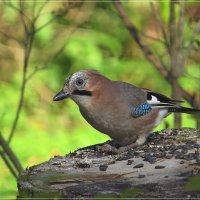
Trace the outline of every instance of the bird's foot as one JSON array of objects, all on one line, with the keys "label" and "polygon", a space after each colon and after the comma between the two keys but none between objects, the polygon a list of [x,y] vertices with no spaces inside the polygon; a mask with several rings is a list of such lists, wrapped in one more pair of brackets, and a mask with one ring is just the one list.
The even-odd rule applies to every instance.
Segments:
[{"label": "bird's foot", "polygon": [[121,146],[113,140],[100,145],[96,145],[98,146],[96,148],[97,152],[108,154],[110,155],[115,154],[120,154],[124,152],[126,152],[133,148],[135,148],[144,144],[146,140],[147,135],[140,135],[134,143],[124,146]]},{"label": "bird's foot", "polygon": [[101,145],[97,145],[96,150],[97,148],[97,152],[102,153],[109,154],[107,155],[111,155],[115,154],[113,155],[120,154],[126,152],[131,149],[134,148],[136,148],[138,145],[138,143],[134,143],[129,145],[124,146],[120,146],[119,144],[114,141],[111,141],[107,142]]},{"label": "bird's foot", "polygon": [[119,147],[119,146],[116,142],[112,141],[108,141],[108,142],[98,145],[96,147],[97,152],[102,153],[104,153],[110,155],[114,154],[118,154],[117,151]]}]

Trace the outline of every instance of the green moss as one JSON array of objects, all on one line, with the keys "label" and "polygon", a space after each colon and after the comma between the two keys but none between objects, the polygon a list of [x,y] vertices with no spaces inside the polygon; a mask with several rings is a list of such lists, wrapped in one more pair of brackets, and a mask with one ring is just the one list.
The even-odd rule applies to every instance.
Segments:
[{"label": "green moss", "polygon": [[200,191],[200,174],[190,177],[188,181],[185,186],[185,191]]},{"label": "green moss", "polygon": [[138,196],[138,195],[142,193],[142,190],[137,188],[130,188],[125,190],[120,194],[120,198],[134,198]]},{"label": "green moss", "polygon": [[114,200],[118,199],[116,194],[110,193],[106,193],[108,194],[98,194],[94,196],[94,199],[101,200],[110,199]]}]

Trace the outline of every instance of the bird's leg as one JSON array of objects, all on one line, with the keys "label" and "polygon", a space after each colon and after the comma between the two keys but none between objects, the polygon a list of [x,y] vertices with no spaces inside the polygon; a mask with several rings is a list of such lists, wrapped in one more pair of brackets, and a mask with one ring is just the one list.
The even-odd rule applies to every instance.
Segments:
[{"label": "bird's leg", "polygon": [[128,145],[119,147],[117,150],[117,154],[119,154],[129,150],[133,148],[135,148],[144,144],[146,140],[147,136],[146,135],[143,135],[139,136],[137,140],[135,140],[137,141],[133,143]]},{"label": "bird's leg", "polygon": [[120,148],[120,145],[113,140],[111,141],[107,141],[107,142],[96,146],[96,150],[101,153],[112,154],[117,154],[117,149]]},{"label": "bird's leg", "polygon": [[130,149],[135,148],[144,144],[146,140],[147,135],[140,135],[136,141],[136,142],[133,143],[125,146],[121,146],[117,143],[115,141],[111,141],[100,146],[99,144],[97,147],[97,151],[102,153],[113,154],[119,154],[129,150]]}]

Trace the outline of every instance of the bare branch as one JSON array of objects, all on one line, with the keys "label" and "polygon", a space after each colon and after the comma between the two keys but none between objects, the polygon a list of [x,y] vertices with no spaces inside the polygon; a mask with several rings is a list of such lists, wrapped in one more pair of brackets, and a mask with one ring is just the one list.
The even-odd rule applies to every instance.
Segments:
[{"label": "bare branch", "polygon": [[173,49],[174,50],[175,43],[176,39],[176,35],[175,31],[176,33],[175,17],[175,3],[177,3],[173,0],[171,0],[170,3],[170,10],[169,23],[170,39],[170,55],[174,56],[172,55],[174,55]]},{"label": "bare branch", "polygon": [[200,19],[199,19],[196,26],[195,30],[192,36],[188,46],[185,53],[185,60],[187,60],[190,55],[192,50],[193,50],[193,45],[199,35],[200,31]]},{"label": "bare branch", "polygon": [[23,168],[20,163],[18,159],[12,150],[8,145],[4,139],[0,131],[0,144],[2,147],[5,153],[7,154],[11,161],[14,165],[16,169],[18,172],[19,173],[23,171]]},{"label": "bare branch", "polygon": [[20,0],[19,3],[19,8],[12,4],[10,0],[5,1],[5,0],[4,1],[4,4],[10,7],[19,13],[21,17],[25,30],[27,25],[26,20],[29,22],[31,22],[29,18],[27,17],[29,16],[26,16],[23,10],[23,2]]},{"label": "bare branch", "polygon": [[37,72],[45,69],[46,68],[48,67],[46,66],[39,67],[37,65],[29,75],[27,75],[26,80],[27,83]]},{"label": "bare branch", "polygon": [[[170,68],[172,91],[172,97],[175,99],[180,99],[182,98],[182,94],[179,87],[178,80],[178,79],[181,75],[184,67],[183,54],[184,31],[184,2],[182,1],[179,2],[180,9],[179,16],[176,16],[175,11],[175,4],[178,3],[173,0],[171,0],[170,3],[170,16],[169,20],[170,38],[170,54],[171,68]],[[181,125],[181,115],[175,114],[174,123],[175,127],[180,127]],[[177,26],[176,25],[176,21],[178,21]]]},{"label": "bare branch", "polygon": [[154,14],[155,18],[157,21],[161,30],[165,43],[164,41],[164,45],[165,44],[169,54],[170,50],[168,38],[162,22],[161,21],[161,20],[157,12],[153,2],[150,2],[150,6],[153,14]]},{"label": "bare branch", "polygon": [[[13,136],[16,129],[17,124],[19,119],[20,114],[24,99],[25,90],[26,84],[26,80],[28,64],[31,51],[34,38],[35,33],[34,32],[34,27],[31,26],[31,27],[26,26],[25,17],[26,16],[21,13],[23,12],[21,12],[19,13],[24,24],[25,41],[24,44],[24,52],[23,67],[23,71],[22,82],[21,86],[20,97],[16,113],[13,123],[12,127],[8,140],[8,144],[9,144]],[[21,8],[22,10],[23,8],[23,4],[20,4]]]},{"label": "bare branch", "polygon": [[180,71],[178,72],[180,76],[182,72],[184,67],[184,58],[183,54],[184,40],[184,19],[185,5],[184,1],[181,1],[179,2],[180,6],[179,19],[177,29],[177,58],[178,64],[176,65],[180,66]]},{"label": "bare branch", "polygon": [[[180,9],[177,27],[176,26],[175,4],[174,0],[171,0],[170,5],[170,16],[169,20],[170,38],[170,52],[171,68],[170,70],[173,81],[177,82],[177,79],[181,74],[183,70],[184,65],[183,58],[183,54],[184,30],[184,2],[182,1],[179,3]],[[178,93],[176,92],[175,92],[176,94]]]},{"label": "bare branch", "polygon": [[21,20],[23,23],[23,25],[25,33],[28,33],[28,24],[26,24],[26,20],[24,16],[25,16],[24,11],[24,2],[22,2],[22,0],[19,1],[19,5],[20,9],[19,12],[21,19]]},{"label": "bare branch", "polygon": [[19,43],[21,42],[15,37],[11,35],[7,35],[9,34],[2,31],[0,31],[0,35],[1,34],[10,39],[14,39],[13,40],[18,42]]},{"label": "bare branch", "polygon": [[19,119],[19,117],[23,103],[24,96],[25,86],[25,81],[24,77],[26,76],[23,75],[22,85],[21,86],[20,97],[17,109],[14,120],[12,126],[10,134],[7,143],[8,141],[8,145],[10,143],[16,129],[17,124]]},{"label": "bare branch", "polygon": [[[192,75],[187,72],[184,72],[183,76],[184,74],[184,76],[189,78],[192,79],[197,80],[195,81],[200,81],[200,76],[198,76]],[[200,86],[200,85],[199,84],[199,86]],[[200,91],[200,90],[199,89],[199,91]]]},{"label": "bare branch", "polygon": [[71,36],[72,36],[75,31],[77,27],[74,27],[71,31],[71,32],[66,39],[66,41],[51,58],[52,59],[49,59],[47,63],[43,66],[40,67],[36,66],[32,72],[28,75],[27,74],[26,81],[27,82],[39,71],[46,69],[52,61],[56,59],[63,51],[67,43],[67,42]]},{"label": "bare branch", "polygon": [[151,40],[153,40],[161,43],[165,45],[166,45],[166,42],[164,40],[151,36],[144,33],[140,31],[138,31],[140,35]]},{"label": "bare branch", "polygon": [[44,28],[50,24],[54,21],[56,17],[52,17],[51,19],[39,27],[35,30],[35,33],[39,32],[40,30]]},{"label": "bare branch", "polygon": [[33,23],[35,23],[38,19],[39,18],[42,11],[45,7],[49,1],[50,0],[45,0],[44,2],[38,10],[38,11],[34,18],[33,19]]},{"label": "bare branch", "polygon": [[3,160],[10,171],[15,178],[17,179],[17,175],[15,171],[7,158],[4,152],[0,151],[0,154]]},{"label": "bare branch", "polygon": [[[36,66],[32,72],[28,75],[27,74],[26,82],[30,80],[38,71],[46,69],[52,61],[56,59],[63,51],[66,45],[67,45],[67,40],[68,42],[71,36],[72,36],[79,26],[78,25],[74,27],[73,27],[68,35],[65,39],[66,42],[61,46],[58,50],[48,61],[44,66],[38,67]],[[35,31],[39,31],[38,29]],[[77,14],[78,16],[78,13]]]},{"label": "bare branch", "polygon": [[[172,79],[169,75],[168,72],[163,64],[163,63],[156,58],[155,55],[153,55],[151,50],[146,46],[143,44],[141,40],[139,35],[138,30],[131,22],[120,1],[117,1],[113,0],[113,3],[121,18],[124,24],[131,34],[132,36],[143,52],[143,53],[149,62],[153,64],[160,73],[160,74],[164,76],[166,80],[170,83],[172,83]],[[188,101],[192,106],[193,104],[193,97],[178,84],[177,86],[180,91],[181,91],[182,95],[186,101]],[[170,42],[170,44],[173,40],[171,37]]]},{"label": "bare branch", "polygon": [[[36,33],[53,21],[56,17],[55,17],[48,21],[48,22],[37,29],[35,31],[34,20],[31,21],[31,26],[26,25],[26,19],[25,21],[26,16],[24,14],[23,9],[23,4],[22,0],[21,0],[20,7],[21,8],[19,13],[23,22],[24,26],[25,41],[24,44],[24,51],[23,70],[23,75],[22,80],[20,93],[20,97],[17,109],[13,123],[10,134],[8,140],[8,144],[9,144],[15,132],[19,118],[21,110],[23,105],[24,99],[25,90],[27,81],[30,80],[37,71],[46,68],[47,66],[42,67],[37,69],[37,68],[34,69],[32,73],[27,76],[27,70],[30,56],[34,39]],[[55,57],[56,56],[64,49],[65,43],[61,49],[56,53]],[[71,32],[73,33],[75,29]],[[40,12],[42,9],[41,7]]]},{"label": "bare branch", "polygon": [[10,134],[8,140],[8,144],[9,144],[13,136],[16,129],[16,128],[20,114],[21,110],[24,100],[25,89],[26,85],[26,81],[27,69],[30,55],[32,47],[33,39],[34,35],[26,35],[25,45],[24,50],[24,55],[23,72],[22,82],[21,86],[20,97],[16,113],[15,117]]},{"label": "bare branch", "polygon": [[3,0],[4,4],[12,8],[19,13],[20,11],[20,9],[13,5],[10,1],[11,0]]},{"label": "bare branch", "polygon": [[127,29],[128,29],[132,36],[135,40],[137,44],[138,44],[147,60],[154,65],[159,72],[166,78],[168,77],[168,72],[165,66],[157,59],[153,53],[149,48],[149,47],[144,44],[140,37],[138,30],[131,22],[120,1],[117,1],[113,0],[113,3],[119,14]]}]

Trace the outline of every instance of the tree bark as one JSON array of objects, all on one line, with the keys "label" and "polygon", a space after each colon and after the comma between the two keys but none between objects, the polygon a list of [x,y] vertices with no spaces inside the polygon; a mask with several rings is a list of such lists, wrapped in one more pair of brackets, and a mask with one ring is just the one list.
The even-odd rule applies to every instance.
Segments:
[{"label": "tree bark", "polygon": [[97,151],[96,145],[78,150],[65,156],[56,156],[48,161],[35,166],[30,167],[26,171],[21,173],[18,179],[18,191],[19,189],[18,199],[22,198],[34,198],[45,197],[49,199],[74,198],[97,198],[101,199],[106,198],[131,198],[136,197],[145,198],[179,198],[196,197],[200,197],[200,191],[193,192],[188,189],[188,178],[193,175],[200,173],[199,162],[200,164],[200,140],[198,131],[195,129],[176,129],[172,130],[164,130],[158,134],[157,132],[150,135],[146,144],[142,146],[119,155],[107,155]]},{"label": "tree bark", "polygon": [[[173,98],[178,100],[182,98],[181,90],[179,88],[178,80],[179,78],[182,74],[184,67],[183,53],[183,49],[184,45],[183,46],[184,40],[184,2],[179,2],[180,9],[178,23],[175,22],[177,21],[175,9],[176,3],[174,0],[171,0],[170,5],[170,16],[169,21],[170,41],[170,58],[171,66],[170,70],[172,89],[172,96]],[[175,114],[174,123],[174,127],[178,128],[181,127],[181,115],[177,114]]]}]

